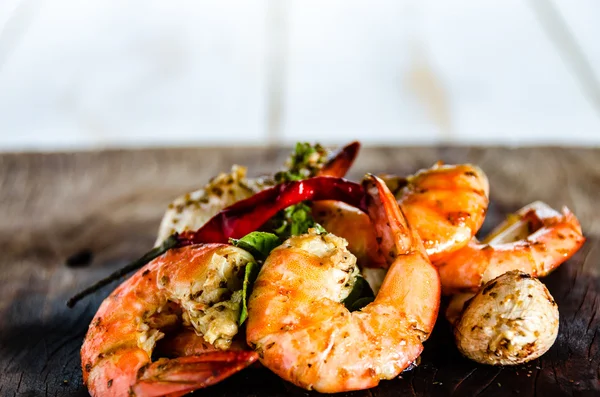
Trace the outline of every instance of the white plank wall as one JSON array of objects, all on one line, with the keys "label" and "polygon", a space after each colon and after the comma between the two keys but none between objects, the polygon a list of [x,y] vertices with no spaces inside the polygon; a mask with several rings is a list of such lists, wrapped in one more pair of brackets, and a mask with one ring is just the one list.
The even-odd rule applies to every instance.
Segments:
[{"label": "white plank wall", "polygon": [[410,144],[461,143],[520,145],[541,144],[600,146],[600,2],[594,0],[458,1],[260,0],[256,1],[72,0],[0,0],[0,150],[65,150],[116,147],[200,144],[258,145],[310,140],[334,143],[357,139],[373,144]]}]

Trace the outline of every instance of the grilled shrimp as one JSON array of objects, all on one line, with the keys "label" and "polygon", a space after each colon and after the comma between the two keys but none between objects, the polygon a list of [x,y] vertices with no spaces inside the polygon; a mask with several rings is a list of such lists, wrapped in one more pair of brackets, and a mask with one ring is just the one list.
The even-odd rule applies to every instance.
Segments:
[{"label": "grilled shrimp", "polygon": [[[158,246],[170,236],[175,233],[198,229],[221,210],[241,200],[248,198],[261,191],[272,186],[277,182],[272,177],[252,178],[246,178],[247,168],[234,165],[230,173],[222,173],[215,177],[204,187],[176,198],[168,207],[161,222],[155,246]],[[292,158],[287,165],[288,169],[300,166],[299,177],[324,176],[343,177],[351,166],[358,153],[360,146],[359,142],[352,142],[327,158],[327,150],[320,148],[305,159],[300,160]]]},{"label": "grilled shrimp", "polygon": [[437,270],[431,263],[416,231],[410,228],[395,199],[382,180],[370,175],[364,184],[369,194],[368,207],[382,254],[391,267],[374,301],[359,311],[350,312],[341,301],[347,297],[358,272],[355,258],[347,249],[345,240],[330,234],[319,235],[315,233],[292,237],[272,251],[260,271],[249,301],[247,332],[247,341],[258,352],[261,363],[284,379],[304,388],[330,393],[374,387],[383,379],[393,379],[419,356],[436,320],[440,299],[440,284]]},{"label": "grilled shrimp", "polygon": [[[240,349],[239,342],[235,349],[229,349],[238,330],[237,321],[240,309],[242,280],[246,264],[254,260],[251,254],[239,248],[223,244],[205,244],[188,246],[171,250],[148,264],[123,283],[103,302],[91,323],[81,351],[83,379],[92,396],[178,396],[215,383],[248,366],[258,358],[255,352]],[[169,340],[166,349],[171,359],[163,358],[153,361],[152,356],[158,342],[166,336]]]},{"label": "grilled shrimp", "polygon": [[[446,258],[440,264],[440,276],[444,293],[447,294],[464,291],[475,292],[485,283],[511,270],[519,270],[537,278],[545,276],[573,255],[585,241],[579,222],[573,213],[565,207],[561,214],[546,204],[538,201],[524,207],[493,231],[488,238],[481,243],[474,239],[465,247]],[[496,244],[495,241],[504,241]]]},{"label": "grilled shrimp", "polygon": [[[421,237],[425,248],[431,260],[435,262],[466,245],[477,232],[482,225],[488,205],[489,187],[487,178],[481,169],[470,164],[456,165],[444,165],[436,164],[432,168],[423,170],[405,179],[394,176],[382,176],[387,185],[393,191],[409,223]],[[333,201],[313,203],[313,216],[327,230],[346,239],[350,250],[357,256],[359,263],[371,267],[386,267],[385,260],[377,253],[377,243],[369,217],[358,209]]]}]

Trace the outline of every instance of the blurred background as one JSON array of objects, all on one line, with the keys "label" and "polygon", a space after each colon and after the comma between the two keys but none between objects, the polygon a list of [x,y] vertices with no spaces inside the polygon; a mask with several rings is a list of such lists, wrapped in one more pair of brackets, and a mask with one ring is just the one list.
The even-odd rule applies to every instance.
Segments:
[{"label": "blurred background", "polygon": [[302,1],[260,0],[250,1],[52,0],[0,0],[0,151],[94,149],[98,148],[203,145],[271,145],[306,140],[333,144],[358,139],[368,144],[463,144],[600,146],[600,2],[596,0],[430,1]]}]

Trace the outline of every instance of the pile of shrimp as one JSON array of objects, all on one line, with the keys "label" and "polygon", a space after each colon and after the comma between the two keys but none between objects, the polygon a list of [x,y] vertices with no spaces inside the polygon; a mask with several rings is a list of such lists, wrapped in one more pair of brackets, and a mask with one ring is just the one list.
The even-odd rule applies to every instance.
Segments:
[{"label": "pile of shrimp", "polygon": [[[91,323],[81,351],[84,382],[93,396],[179,396],[216,383],[258,361],[283,379],[308,390],[330,393],[373,388],[382,380],[393,379],[417,361],[436,323],[442,295],[476,294],[484,284],[515,269],[533,278],[546,276],[575,253],[585,241],[577,218],[565,207],[560,213],[542,203],[533,203],[512,216],[481,242],[475,236],[483,224],[489,202],[489,182],[482,169],[470,164],[446,165],[439,163],[407,177],[367,174],[359,187],[365,199],[354,206],[334,199],[309,202],[314,219],[321,227],[288,238],[271,251],[264,260],[258,260],[255,253],[229,243],[205,241],[173,248],[144,266],[112,292],[101,305]],[[176,199],[169,207],[161,223],[157,246],[174,233],[184,233],[208,227],[210,220],[244,207],[243,203],[266,189],[277,189],[276,178],[246,179],[245,169],[235,166],[231,174],[219,175],[204,188]],[[347,173],[358,150],[358,143],[352,143],[325,161],[316,161],[304,177],[330,178],[337,181]],[[361,276],[366,279],[376,294],[370,303],[354,311],[344,304]],[[244,275],[252,263],[260,263],[260,269],[246,300]],[[243,326],[237,321],[247,302],[247,321]],[[460,315],[463,301],[455,315]]]}]

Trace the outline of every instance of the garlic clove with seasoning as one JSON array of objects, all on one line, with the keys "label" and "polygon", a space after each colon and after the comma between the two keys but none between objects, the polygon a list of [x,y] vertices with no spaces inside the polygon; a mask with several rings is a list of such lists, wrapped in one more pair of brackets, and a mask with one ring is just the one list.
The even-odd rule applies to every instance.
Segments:
[{"label": "garlic clove with seasoning", "polygon": [[536,359],[550,349],[557,337],[559,324],[559,314],[557,305],[544,284],[527,274],[519,271],[510,271],[486,283],[474,297],[466,302],[454,329],[455,342],[460,352],[465,356],[481,364],[496,365],[515,365]]}]

